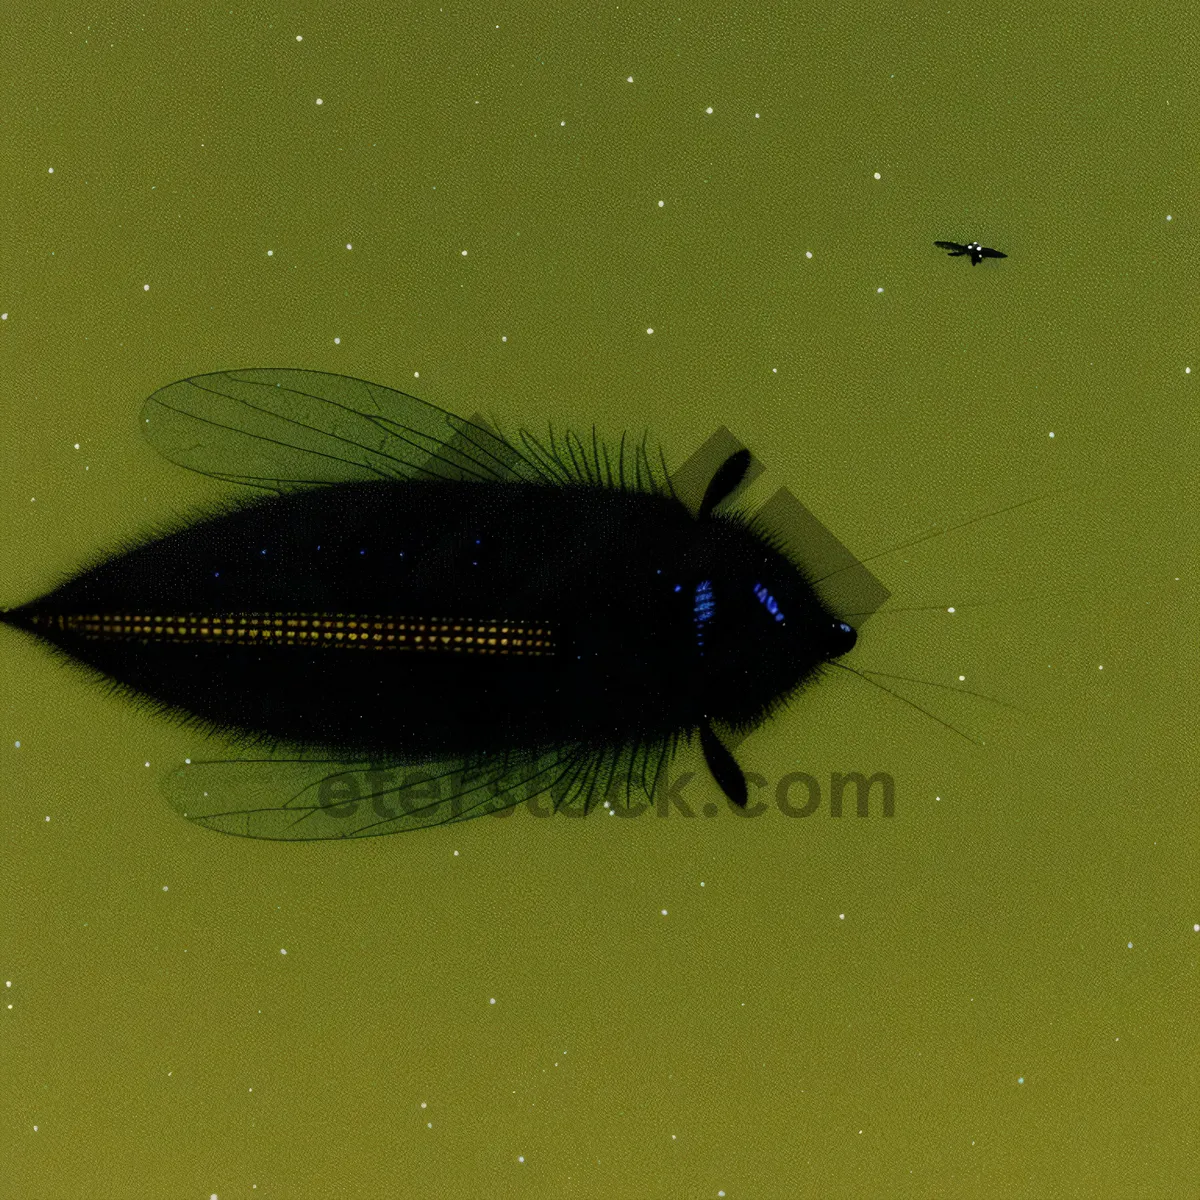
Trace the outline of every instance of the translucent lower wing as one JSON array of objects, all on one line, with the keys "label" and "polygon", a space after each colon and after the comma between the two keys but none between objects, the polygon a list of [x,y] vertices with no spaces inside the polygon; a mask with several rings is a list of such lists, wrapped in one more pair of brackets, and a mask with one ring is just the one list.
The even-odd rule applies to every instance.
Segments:
[{"label": "translucent lower wing", "polygon": [[349,763],[311,758],[238,759],[189,762],[167,774],[162,787],[172,807],[187,819],[208,829],[239,836],[272,840],[309,840],[359,838],[416,830],[495,813],[540,800],[533,810],[544,815],[565,808],[586,813],[604,798],[624,803],[635,788],[651,795],[669,756],[669,746],[658,745],[631,752],[589,750],[572,746],[525,758],[502,757],[468,767],[458,763],[399,764],[393,763]]},{"label": "translucent lower wing", "polygon": [[256,368],[201,375],[170,384],[148,397],[142,412],[144,435],[169,460],[205,475],[270,490],[367,479],[546,480],[546,471],[534,458],[483,425],[457,416],[405,393],[351,377],[307,370]]}]

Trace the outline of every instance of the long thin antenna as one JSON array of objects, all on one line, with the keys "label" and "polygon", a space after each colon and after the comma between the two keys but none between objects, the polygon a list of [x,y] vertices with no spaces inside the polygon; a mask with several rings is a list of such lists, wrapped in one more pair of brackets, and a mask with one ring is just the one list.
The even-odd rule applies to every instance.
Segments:
[{"label": "long thin antenna", "polygon": [[859,558],[831,572],[815,582],[820,583],[843,572],[874,561],[885,556],[966,527],[987,519],[1008,513],[1058,494],[1061,489],[1054,489],[1050,491],[1003,508],[994,510],[968,519],[953,525],[943,527],[892,546],[867,557]]},{"label": "long thin antenna", "polygon": [[1061,593],[1057,595],[1034,595],[1022,597],[1006,597],[993,600],[970,602],[962,602],[892,607],[868,613],[853,612],[839,614],[846,619],[866,616],[879,617],[920,612],[956,612],[963,609],[970,609],[1008,604],[1014,604],[1074,598],[1071,594]]},{"label": "long thin antenna", "polygon": [[831,659],[828,664],[851,673],[865,682],[892,696],[945,728],[977,746],[983,747],[984,743],[974,738],[898,692],[876,681],[860,671],[845,664]]},{"label": "long thin antenna", "polygon": [[945,690],[982,699],[999,706],[1023,713],[1026,711],[1010,702],[980,692],[950,684],[887,673],[862,668],[858,668],[859,673],[868,676],[902,681]]}]

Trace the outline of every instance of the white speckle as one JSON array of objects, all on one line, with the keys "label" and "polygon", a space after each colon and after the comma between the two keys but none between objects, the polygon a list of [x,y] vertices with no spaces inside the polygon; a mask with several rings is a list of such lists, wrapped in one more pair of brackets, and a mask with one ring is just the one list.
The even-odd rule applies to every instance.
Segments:
[{"label": "white speckle", "polygon": [[149,768],[151,764],[149,763],[151,762],[147,761],[143,764],[145,768]]},{"label": "white speckle", "polygon": [[700,887],[704,887],[705,885],[705,881],[700,881]]},{"label": "white speckle", "polygon": [[663,208],[665,206],[665,202],[664,200],[660,200],[656,203],[659,208]]},{"label": "white speckle", "polygon": [[79,443],[75,443],[74,442],[73,447],[76,451],[80,449],[80,445]]},{"label": "white speckle", "polygon": [[280,948],[280,953],[282,956],[286,956],[287,952],[286,948]]},{"label": "white speckle", "polygon": [[806,251],[805,255],[806,259],[812,259],[813,255],[811,251]]},{"label": "white speckle", "polygon": [[839,914],[839,920],[843,920],[845,919],[845,915],[846,914],[843,913]]},{"label": "white speckle", "polygon": [[5,312],[0,314],[0,320],[8,320],[8,314],[9,313]]},{"label": "white speckle", "polygon": [[755,118],[758,119],[760,118],[760,113],[756,112],[755,114]]},{"label": "white speckle", "polygon": [[421,1102],[420,1105],[421,1109],[425,1109],[427,1106],[427,1102]]},{"label": "white speckle", "polygon": [[668,911],[669,910],[664,909],[660,910],[662,916],[664,916],[664,917],[668,915]]},{"label": "white speckle", "polygon": [[315,102],[317,106],[323,105],[323,99],[321,98],[317,98]]},{"label": "white speckle", "polygon": [[507,336],[502,334],[501,339],[502,343],[506,343],[507,341]]},{"label": "white speckle", "polygon": [[419,378],[419,371],[414,371],[414,378]]},{"label": "white speckle", "polygon": [[520,1163],[524,1163],[525,1160],[523,1155],[518,1155],[516,1160]]},{"label": "white speckle", "polygon": [[1127,946],[1128,950],[1133,948],[1133,943],[1128,941]]},{"label": "white speckle", "polygon": [[1193,926],[1193,932],[1200,932],[1200,923],[1195,923]]},{"label": "white speckle", "polygon": [[[1189,365],[1183,369],[1185,374],[1190,374],[1192,369]],[[3,314],[0,314],[0,319],[7,319],[7,313]]]},{"label": "white speckle", "polygon": [[936,801],[940,802],[941,798],[940,796],[935,796],[935,801]]},{"label": "white speckle", "polygon": [[463,256],[467,256],[468,252],[465,248],[461,252],[462,257]]},{"label": "white speckle", "polygon": [[1165,220],[1169,222],[1173,219],[1171,214],[1167,214],[1165,218]]},{"label": "white speckle", "polygon": [[1023,1077],[1018,1077],[1018,1084],[1023,1084],[1024,1082],[1024,1077],[1022,1076]]},{"label": "white speckle", "polygon": [[647,335],[651,335],[655,332],[654,331],[653,327],[648,327],[646,331]]},{"label": "white speckle", "polygon": [[630,76],[628,77],[627,78],[627,83],[631,83],[634,81],[634,77]]},{"label": "white speckle", "polygon": [[340,343],[340,337],[335,337],[333,340],[335,345],[339,345]]},{"label": "white speckle", "polygon": [[302,35],[296,35],[295,41],[299,42],[303,42],[303,38]]},{"label": "white speckle", "polygon": [[46,815],[44,819],[45,822],[49,822],[52,818],[48,815]]},{"label": "white speckle", "polygon": [[958,677],[960,682],[962,682],[966,680],[966,676],[965,675],[961,675]]},{"label": "white speckle", "polygon": [[560,121],[560,127],[564,127],[566,123],[564,119],[563,121]]},{"label": "white speckle", "polygon": [[167,885],[163,885],[162,890],[163,892],[167,892],[169,890],[169,886]]},{"label": "white speckle", "polygon": [[266,253],[267,253],[267,256],[273,256],[274,252],[273,249],[269,249]]},{"label": "white speckle", "polygon": [[1048,436],[1051,440],[1052,439],[1056,436],[1055,435],[1054,431],[1049,431]]},{"label": "white speckle", "polygon": [[494,1005],[496,1004],[496,1000],[493,996],[493,998],[489,998],[489,1005]]},{"label": "white speckle", "polygon": [[459,852],[457,849],[453,851],[453,856],[457,857],[458,855],[459,857]]},{"label": "white speckle", "polygon": [[351,243],[347,243],[345,247],[349,252],[353,248]]},{"label": "white speckle", "polygon": [[881,294],[885,291],[883,287],[878,287],[876,290],[877,294]]},{"label": "white speckle", "polygon": [[873,176],[875,180],[879,180],[881,179],[881,175],[879,172],[875,172]]},{"label": "white speckle", "polygon": [[1098,670],[1102,671],[1104,668],[1102,664],[1098,666]]},{"label": "white speckle", "polygon": [[948,607],[947,612],[951,614],[955,613],[955,608],[953,607]]},{"label": "white speckle", "polygon": [[710,106],[705,109],[706,114],[711,115],[713,112],[713,108]]},{"label": "white speckle", "polygon": [[143,289],[144,291],[148,291],[150,290],[150,286],[148,283],[143,285]]},{"label": "white speckle", "polygon": [[48,173],[52,174],[54,173],[54,169],[55,168],[52,167],[48,168]]},{"label": "white speckle", "polygon": [[21,748],[21,743],[19,740],[14,742],[14,748],[18,748],[17,749]]}]

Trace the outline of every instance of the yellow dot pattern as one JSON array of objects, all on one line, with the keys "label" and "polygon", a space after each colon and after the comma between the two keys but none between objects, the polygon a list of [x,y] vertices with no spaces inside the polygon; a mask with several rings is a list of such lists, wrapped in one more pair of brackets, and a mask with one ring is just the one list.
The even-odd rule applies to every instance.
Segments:
[{"label": "yellow dot pattern", "polygon": [[92,640],[276,646],[297,646],[344,649],[463,653],[467,654],[547,656],[556,653],[552,628],[542,624],[445,618],[419,618],[382,615],[267,612],[223,614],[35,614],[31,621],[37,626],[61,630]]}]

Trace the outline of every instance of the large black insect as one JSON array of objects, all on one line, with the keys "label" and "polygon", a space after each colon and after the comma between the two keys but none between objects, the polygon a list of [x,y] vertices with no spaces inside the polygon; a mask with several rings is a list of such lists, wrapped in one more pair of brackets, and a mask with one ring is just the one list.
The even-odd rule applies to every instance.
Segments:
[{"label": "large black insect", "polygon": [[174,805],[203,826],[248,836],[303,839],[387,833],[479,815],[540,795],[585,809],[616,792],[652,794],[679,740],[697,735],[712,775],[734,805],[746,805],[746,780],[724,740],[754,728],[856,641],[856,631],[827,607],[804,572],[753,520],[717,508],[739,486],[751,461],[745,449],[729,454],[712,475],[695,512],[686,507],[643,446],[607,450],[597,439],[512,437],[377,384],[319,372],[257,369],[209,374],[170,384],[146,401],[143,430],[159,452],[191,469],[261,489],[254,498],[99,561],[41,598],[1,615],[164,712],[269,750],[258,759],[189,764],[171,784]]}]

